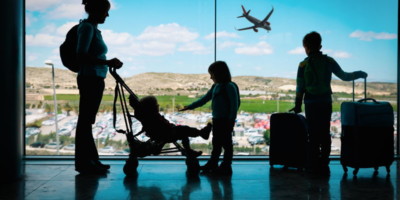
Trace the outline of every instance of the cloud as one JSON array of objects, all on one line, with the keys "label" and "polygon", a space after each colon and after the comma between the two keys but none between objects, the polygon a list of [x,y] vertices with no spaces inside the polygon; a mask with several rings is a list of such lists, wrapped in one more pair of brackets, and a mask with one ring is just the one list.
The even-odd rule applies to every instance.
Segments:
[{"label": "cloud", "polygon": [[332,57],[339,58],[350,58],[351,56],[352,55],[346,52],[340,51],[336,51],[338,52],[334,52],[332,55]]},{"label": "cloud", "polygon": [[219,48],[217,49],[224,49],[232,47],[238,47],[245,46],[245,44],[244,43],[236,42],[228,41],[224,41],[226,42],[218,43],[217,47]]},{"label": "cloud", "polygon": [[269,44],[264,41],[262,41],[253,46],[249,45],[248,45],[241,47],[239,47],[235,49],[235,53],[239,54],[248,55],[266,55],[274,53],[272,48]]},{"label": "cloud", "polygon": [[26,26],[30,26],[30,25],[38,20],[38,19],[34,17],[31,13],[26,13],[25,18],[25,22]]},{"label": "cloud", "polygon": [[174,23],[170,23],[172,24],[162,24],[158,26],[154,27],[151,26],[146,28],[142,34],[138,36],[137,40],[151,40],[156,41],[175,42],[189,42],[194,40],[198,38],[199,34],[194,32],[190,32],[186,27],[183,27],[178,24]]},{"label": "cloud", "polygon": [[102,30],[102,35],[107,45],[124,45],[132,43],[134,40],[134,36],[128,33],[116,33],[111,30]]},{"label": "cloud", "polygon": [[[26,0],[26,9],[30,11],[44,11],[51,7],[58,5],[64,1],[65,0]],[[67,0],[70,1],[79,2],[79,0]]]},{"label": "cloud", "polygon": [[[117,57],[125,56],[129,57],[142,55],[153,56],[161,56],[174,54],[176,51],[189,52],[196,54],[207,54],[212,52],[196,39],[199,34],[195,32],[190,32],[188,29],[177,24],[167,24],[146,28],[138,37],[126,32],[116,32],[111,30],[105,29],[102,30],[102,35],[109,50],[108,57],[119,56]],[[26,35],[26,42],[27,46],[36,46],[57,48],[65,39],[67,33],[71,27],[77,24],[76,22],[68,22],[58,27],[53,24],[49,24],[44,27],[36,34]],[[53,52],[54,54],[58,54],[58,52]]]},{"label": "cloud", "polygon": [[48,17],[54,19],[59,19],[63,18],[68,19],[80,19],[84,17],[85,15],[84,7],[82,4],[78,3],[72,3],[68,2],[70,3],[64,3],[60,5],[48,12]]},{"label": "cloud", "polygon": [[207,54],[211,52],[205,46],[199,42],[193,41],[195,42],[184,43],[186,44],[181,45],[178,49],[178,51],[188,52],[192,52],[196,54]]},{"label": "cloud", "polygon": [[386,32],[377,33],[370,31],[366,32],[358,30],[355,31],[349,35],[352,38],[357,38],[360,40],[367,41],[371,41],[375,39],[376,40],[386,40],[397,39],[397,34],[391,33],[384,33]]},{"label": "cloud", "polygon": [[52,47],[60,45],[64,39],[63,37],[51,35],[50,34],[38,33],[40,34],[32,35],[26,35],[26,42],[27,46],[37,46],[48,47]]},{"label": "cloud", "polygon": [[328,49],[323,49],[322,51],[327,54],[329,54],[329,56],[331,56],[335,58],[350,58],[351,56],[351,54],[347,52],[343,51],[339,51]]},{"label": "cloud", "polygon": [[305,55],[305,51],[303,47],[296,47],[296,48],[289,51],[288,50],[288,54],[299,55]]},{"label": "cloud", "polygon": [[55,31],[58,35],[65,36],[66,36],[67,32],[74,26],[79,23],[76,22],[68,22],[55,29]]},{"label": "cloud", "polygon": [[[217,38],[239,38],[239,35],[235,33],[231,33],[224,31],[220,32],[217,32]],[[211,33],[204,37],[206,39],[214,39],[215,33]]]}]

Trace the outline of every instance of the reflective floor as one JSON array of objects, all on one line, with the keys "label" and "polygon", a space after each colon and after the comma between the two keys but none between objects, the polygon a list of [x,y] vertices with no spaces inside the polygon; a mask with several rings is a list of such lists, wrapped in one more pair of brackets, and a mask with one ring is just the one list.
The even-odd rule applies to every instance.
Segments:
[{"label": "reflective floor", "polygon": [[389,199],[400,199],[399,189],[400,185],[400,161],[395,161],[391,167],[390,175],[388,177],[384,167],[379,168],[378,176],[373,176],[373,168],[361,169],[355,179],[350,168],[348,176],[344,176],[343,170],[338,161],[332,161],[330,166],[332,175],[328,178],[319,178],[311,176],[305,172],[300,172],[295,169],[283,170],[282,166],[275,166],[272,170],[267,161],[235,161],[233,165],[233,174],[230,178],[214,177],[202,175],[191,177],[186,176],[186,166],[184,161],[140,161],[137,178],[126,178],[122,170],[125,161],[102,161],[107,164],[111,164],[110,173],[105,176],[84,176],[76,174],[72,161],[26,161],[26,175],[24,179],[16,183],[2,184],[0,188],[0,199],[91,199],[154,199],[158,200],[167,199],[285,199]]}]

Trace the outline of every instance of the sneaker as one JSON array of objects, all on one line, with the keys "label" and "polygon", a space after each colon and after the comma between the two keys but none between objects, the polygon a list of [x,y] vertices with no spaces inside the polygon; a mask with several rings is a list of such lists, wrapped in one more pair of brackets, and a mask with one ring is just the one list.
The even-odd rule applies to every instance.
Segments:
[{"label": "sneaker", "polygon": [[215,170],[214,170],[213,174],[221,176],[231,176],[233,172],[232,169],[231,165],[226,165],[222,164]]},{"label": "sneaker", "polygon": [[202,166],[200,166],[200,170],[204,173],[209,173],[214,171],[218,168],[218,164],[212,164],[208,163]]},{"label": "sneaker", "polygon": [[209,137],[212,129],[212,124],[210,123],[208,123],[204,128],[199,131],[201,132],[200,135],[203,139],[208,140]]},{"label": "sneaker", "polygon": [[99,161],[100,160],[95,160],[97,161],[94,161],[96,165],[100,167],[108,170],[109,168],[110,170],[110,165],[104,164]]},{"label": "sneaker", "polygon": [[95,174],[99,175],[108,173],[108,170],[98,165],[93,161],[92,161],[88,163],[83,165],[80,165],[76,167],[76,171],[77,171],[81,174]]},{"label": "sneaker", "polygon": [[191,157],[196,158],[201,155],[202,155],[202,151],[197,151],[190,149],[188,151],[187,149],[186,155],[187,157]]}]

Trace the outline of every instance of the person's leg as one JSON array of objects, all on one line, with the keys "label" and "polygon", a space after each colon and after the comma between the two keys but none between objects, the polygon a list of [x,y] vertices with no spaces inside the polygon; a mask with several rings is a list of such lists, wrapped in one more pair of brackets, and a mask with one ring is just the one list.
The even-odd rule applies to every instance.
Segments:
[{"label": "person's leg", "polygon": [[176,126],[173,128],[175,132],[177,137],[179,138],[188,137],[196,137],[200,136],[201,133],[200,130],[197,129],[192,127],[181,125],[177,126]]},{"label": "person's leg", "polygon": [[182,145],[184,149],[184,152],[181,153],[183,153],[187,156],[197,157],[201,155],[202,153],[202,151],[194,151],[190,146],[190,141],[188,137],[195,137],[199,136],[200,132],[198,129],[187,126],[174,126],[172,131],[174,136],[173,137],[177,139],[182,141]]},{"label": "person's leg", "polygon": [[309,154],[310,158],[311,170],[313,171],[317,171],[319,167],[320,148],[319,141],[319,135],[317,127],[318,127],[319,119],[319,111],[316,105],[312,103],[309,103],[305,104],[305,109],[306,119],[308,127],[309,139],[310,145],[309,143],[310,150]]},{"label": "person's leg", "polygon": [[211,171],[217,168],[218,167],[219,157],[222,151],[222,141],[223,139],[220,130],[221,132],[221,127],[223,127],[223,125],[221,122],[221,120],[213,119],[213,123],[212,130],[213,134],[212,143],[212,150],[210,159],[207,161],[206,165],[202,166],[201,170],[202,169],[204,171]]},{"label": "person's leg", "polygon": [[90,161],[98,162],[99,158],[97,150],[92,133],[92,125],[95,121],[95,119],[101,100],[104,88],[104,80],[100,78],[94,77],[84,77],[78,76],[78,86],[80,94],[79,113],[76,134],[75,164],[78,169],[83,166],[88,165]]},{"label": "person's leg", "polygon": [[329,163],[329,158],[331,150],[330,122],[331,120],[332,107],[331,103],[314,103],[312,104],[306,104],[306,116],[308,124],[309,131],[310,147],[310,151],[311,163],[314,170],[321,171],[329,171],[328,165]]},{"label": "person's leg", "polygon": [[320,163],[323,167],[325,167],[329,165],[329,158],[331,151],[331,145],[332,141],[331,140],[330,129],[330,125],[332,110],[332,105],[330,104],[322,104],[320,108],[321,114],[321,120],[319,124],[318,131],[320,134],[320,146],[321,150]]},{"label": "person's leg", "polygon": [[221,132],[223,136],[222,141],[222,145],[224,150],[224,154],[223,163],[221,164],[230,165],[231,165],[233,157],[233,148],[232,135],[234,124],[235,122],[232,120],[228,120],[224,122],[225,126],[220,128],[224,129]]}]

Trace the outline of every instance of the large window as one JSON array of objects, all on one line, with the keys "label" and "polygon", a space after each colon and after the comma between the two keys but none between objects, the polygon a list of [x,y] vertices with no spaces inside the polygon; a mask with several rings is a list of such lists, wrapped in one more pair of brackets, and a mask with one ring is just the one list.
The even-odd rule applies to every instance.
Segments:
[{"label": "large window", "polygon": [[[322,51],[335,59],[345,71],[362,70],[368,72],[368,96],[381,101],[389,101],[397,111],[397,48],[398,2],[394,0],[378,3],[372,0],[360,1],[253,1],[234,0],[230,1],[199,0],[189,1],[167,1],[157,0],[124,1],[112,0],[110,15],[99,28],[108,47],[108,58],[119,57],[125,64],[118,72],[133,91],[140,96],[153,95],[157,97],[162,114],[173,123],[188,125],[198,128],[204,127],[211,118],[210,104],[189,112],[176,111],[200,97],[213,85],[207,72],[208,67],[215,59],[227,61],[234,80],[240,88],[242,102],[234,131],[234,151],[236,155],[269,155],[269,120],[272,113],[286,112],[293,106],[297,66],[306,56],[302,46],[302,36],[311,31],[318,31],[323,36]],[[59,57],[58,47],[63,41],[68,30],[86,16],[80,0],[61,1],[57,0],[50,2],[26,0],[26,155],[73,155],[79,97],[76,82],[76,74],[63,67]],[[125,135],[117,133],[113,126],[112,108],[115,82],[112,76],[108,75],[102,104],[92,132],[101,155],[123,155],[129,152]],[[351,100],[352,83],[335,80],[332,82],[334,104],[331,125],[332,155],[340,154],[340,102]],[[262,21],[272,9],[274,10],[269,19],[271,31],[261,28],[237,31],[254,25],[244,17],[236,18],[245,12]],[[211,139],[193,138],[191,142],[193,148],[210,155]],[[363,82],[356,82],[356,99],[362,98]],[[117,119],[117,128],[124,128],[124,122],[120,113]],[[141,123],[134,123],[133,131],[141,131]],[[143,135],[138,135],[139,140],[147,140]],[[56,92],[56,102],[53,96],[53,86]],[[54,83],[52,73],[52,65],[54,69]],[[54,112],[55,101],[58,109]]]}]

